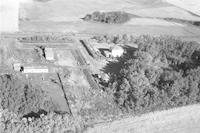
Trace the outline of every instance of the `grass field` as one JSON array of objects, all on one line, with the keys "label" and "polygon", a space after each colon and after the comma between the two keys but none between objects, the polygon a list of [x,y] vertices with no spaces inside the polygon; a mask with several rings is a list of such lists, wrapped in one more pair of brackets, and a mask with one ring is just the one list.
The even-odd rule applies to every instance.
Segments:
[{"label": "grass field", "polygon": [[200,105],[190,105],[192,106],[188,106],[164,111],[151,113],[140,116],[126,118],[107,123],[96,125],[92,128],[87,131],[86,133],[135,133],[184,133],[199,133],[200,131],[200,125],[199,127],[200,119]]}]

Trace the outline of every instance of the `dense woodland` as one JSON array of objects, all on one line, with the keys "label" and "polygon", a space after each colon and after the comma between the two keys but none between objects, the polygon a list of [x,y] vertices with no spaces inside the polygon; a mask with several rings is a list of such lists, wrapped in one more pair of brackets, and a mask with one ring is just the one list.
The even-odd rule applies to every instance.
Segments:
[{"label": "dense woodland", "polygon": [[104,23],[113,24],[119,24],[124,23],[130,20],[131,19],[131,15],[127,13],[118,11],[114,12],[101,12],[95,11],[97,12],[93,12],[92,14],[87,14],[83,19],[83,20],[88,21],[92,21]]},{"label": "dense woodland", "polygon": [[123,64],[118,75],[114,75],[113,80],[110,84],[110,88],[112,91],[116,102],[121,109],[130,112],[139,113],[143,113],[156,110],[164,109],[198,103],[200,102],[200,46],[195,42],[188,42],[182,41],[173,37],[158,37],[143,36],[134,39],[134,43],[138,45],[138,49],[134,53],[129,53],[128,58],[124,58],[124,60],[119,59]]}]

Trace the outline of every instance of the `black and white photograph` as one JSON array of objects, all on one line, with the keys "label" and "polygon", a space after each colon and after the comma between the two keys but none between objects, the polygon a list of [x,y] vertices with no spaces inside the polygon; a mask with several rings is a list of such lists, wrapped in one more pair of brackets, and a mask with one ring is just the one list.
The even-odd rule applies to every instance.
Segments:
[{"label": "black and white photograph", "polygon": [[200,133],[200,0],[0,0],[0,133]]}]

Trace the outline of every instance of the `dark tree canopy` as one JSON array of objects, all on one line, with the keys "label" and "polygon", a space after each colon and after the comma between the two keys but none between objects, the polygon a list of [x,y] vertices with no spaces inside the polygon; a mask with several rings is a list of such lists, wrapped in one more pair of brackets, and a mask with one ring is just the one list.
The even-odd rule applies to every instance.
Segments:
[{"label": "dark tree canopy", "polygon": [[116,76],[115,80],[111,83],[111,87],[117,103],[121,108],[129,111],[133,111],[136,113],[142,113],[151,111],[155,110],[164,109],[198,103],[200,102],[200,49],[199,45],[195,42],[188,42],[182,41],[173,37],[159,37],[141,36],[134,41],[140,47],[131,55],[131,58],[127,59],[122,66],[120,73]]},{"label": "dark tree canopy", "polygon": [[131,19],[131,15],[127,13],[119,11],[111,12],[101,12],[95,11],[97,12],[93,12],[92,14],[87,14],[83,19],[83,20],[88,21],[92,21],[104,23],[113,24],[119,24],[124,23],[130,20]]}]

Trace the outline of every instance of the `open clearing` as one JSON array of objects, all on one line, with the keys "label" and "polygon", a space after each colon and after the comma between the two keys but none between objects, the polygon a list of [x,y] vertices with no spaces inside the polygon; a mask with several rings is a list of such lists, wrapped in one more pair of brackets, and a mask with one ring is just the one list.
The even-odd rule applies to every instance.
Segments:
[{"label": "open clearing", "polygon": [[136,25],[130,25],[126,24],[122,25],[112,25],[96,23],[85,22],[81,21],[75,22],[50,22],[42,21],[44,22],[39,21],[41,22],[21,22],[20,25],[22,31],[25,32],[29,31],[34,32],[43,32],[41,31],[50,32],[72,32],[86,34],[131,34],[136,35],[136,36],[145,34],[156,35],[169,35],[189,37],[196,36],[196,37],[200,35],[200,29],[193,26],[168,26],[148,25],[144,25],[140,24]]},{"label": "open clearing", "polygon": [[188,106],[175,109],[171,109],[166,111],[156,112],[147,114],[137,117],[131,117],[102,124],[96,125],[92,128],[88,129],[87,133],[138,133],[199,133],[200,131],[200,125],[199,127],[200,119],[200,105],[191,105],[193,106]]}]

